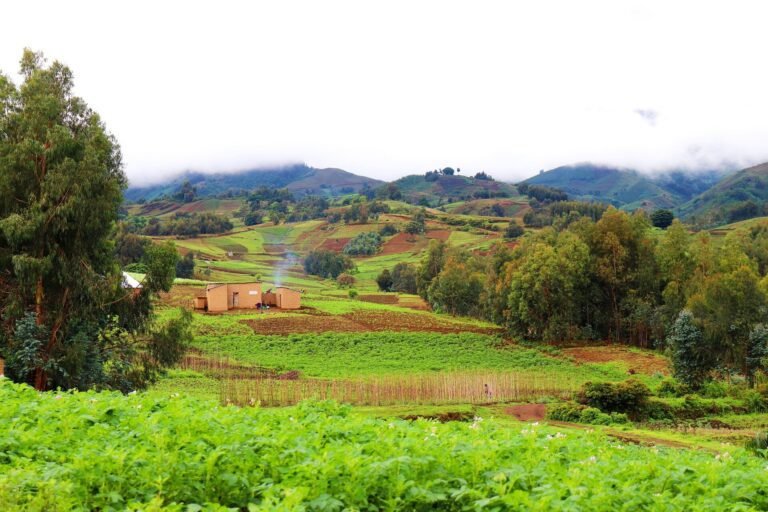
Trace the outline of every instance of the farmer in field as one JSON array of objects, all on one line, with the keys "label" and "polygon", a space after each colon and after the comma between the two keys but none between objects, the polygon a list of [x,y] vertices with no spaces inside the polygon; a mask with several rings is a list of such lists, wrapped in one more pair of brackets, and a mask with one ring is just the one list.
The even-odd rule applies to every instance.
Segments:
[{"label": "farmer in field", "polygon": [[484,395],[487,400],[491,401],[493,398],[493,394],[492,390],[488,384],[486,384],[488,383],[484,384]]}]

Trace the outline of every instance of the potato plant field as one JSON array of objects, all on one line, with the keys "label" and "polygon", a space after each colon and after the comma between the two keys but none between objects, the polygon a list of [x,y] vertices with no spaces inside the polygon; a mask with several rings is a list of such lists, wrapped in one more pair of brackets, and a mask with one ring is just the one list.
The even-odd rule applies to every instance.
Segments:
[{"label": "potato plant field", "polygon": [[294,408],[273,409],[222,407],[213,402],[145,394],[128,396],[106,393],[38,393],[30,388],[3,380],[0,386],[0,502],[7,511],[136,510],[198,511],[203,510],[295,510],[318,511],[365,510],[537,510],[602,511],[631,510],[706,511],[765,510],[768,506],[768,469],[764,461],[737,449],[717,454],[687,450],[655,449],[622,444],[595,432],[561,431],[534,424],[512,426],[477,417],[473,421],[445,423],[364,418],[333,402],[305,402]]}]

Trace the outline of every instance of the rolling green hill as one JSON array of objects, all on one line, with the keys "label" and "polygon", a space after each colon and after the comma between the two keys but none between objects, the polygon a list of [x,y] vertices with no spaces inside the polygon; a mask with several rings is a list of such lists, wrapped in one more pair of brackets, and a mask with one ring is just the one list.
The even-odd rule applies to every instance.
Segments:
[{"label": "rolling green hill", "polygon": [[154,185],[139,187],[130,187],[126,192],[125,196],[128,201],[151,200],[178,192],[182,185],[188,181],[196,188],[198,197],[210,197],[233,190],[248,190],[262,186],[277,188],[287,188],[298,196],[311,194],[333,196],[358,191],[367,185],[374,188],[383,183],[378,180],[358,175],[336,168],[318,169],[301,164],[281,167],[256,169],[235,173],[222,173],[208,174],[189,171],[160,183]]},{"label": "rolling green hill", "polygon": [[696,195],[710,188],[721,179],[723,173],[715,171],[696,173],[688,173],[681,171],[672,171],[654,176],[645,175],[634,170],[595,165],[586,163],[576,165],[559,167],[528,179],[524,183],[548,186],[562,190],[574,199],[605,202],[620,208],[631,210],[639,208],[649,209],[662,208],[675,208],[690,200]]},{"label": "rolling green hill", "polygon": [[478,179],[473,177],[456,175],[439,175],[429,181],[425,175],[409,175],[394,181],[406,201],[414,203],[425,198],[430,204],[434,205],[440,202],[449,203],[462,200],[477,199],[492,197],[515,197],[519,195],[514,185],[498,181]]},{"label": "rolling green hill", "polygon": [[766,201],[768,201],[768,162],[739,171],[727,177],[708,190],[699,195],[680,207],[680,215],[691,222],[704,226],[710,226],[735,222],[750,218],[766,215]]}]

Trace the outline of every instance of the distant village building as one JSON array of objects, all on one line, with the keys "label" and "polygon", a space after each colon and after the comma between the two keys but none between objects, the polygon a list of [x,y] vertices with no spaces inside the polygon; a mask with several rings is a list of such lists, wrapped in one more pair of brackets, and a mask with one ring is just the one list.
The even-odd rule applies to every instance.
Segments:
[{"label": "distant village building", "polygon": [[199,296],[194,299],[194,308],[211,312],[222,312],[234,309],[256,309],[267,306],[283,309],[297,309],[301,307],[300,300],[301,292],[284,287],[278,287],[262,293],[262,282],[253,282],[249,283],[213,283],[206,286],[205,296]]},{"label": "distant village building", "polygon": [[122,274],[122,278],[121,287],[124,289],[133,291],[134,295],[138,295],[143,287],[143,285],[138,280],[131,276],[127,273],[123,271]]}]

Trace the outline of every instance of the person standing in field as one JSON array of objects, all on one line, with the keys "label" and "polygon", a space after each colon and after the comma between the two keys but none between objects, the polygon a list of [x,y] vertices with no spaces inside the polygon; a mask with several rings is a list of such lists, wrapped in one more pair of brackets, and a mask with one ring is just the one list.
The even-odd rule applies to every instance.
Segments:
[{"label": "person standing in field", "polygon": [[484,395],[486,399],[490,401],[493,397],[493,393],[489,385],[487,384],[488,383],[484,384]]}]

